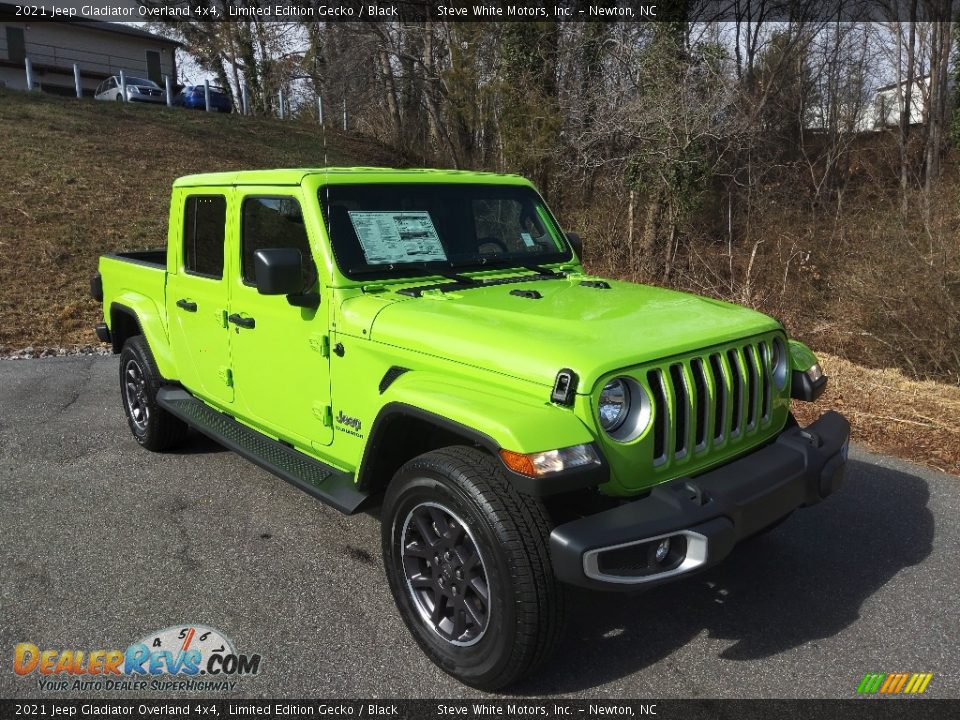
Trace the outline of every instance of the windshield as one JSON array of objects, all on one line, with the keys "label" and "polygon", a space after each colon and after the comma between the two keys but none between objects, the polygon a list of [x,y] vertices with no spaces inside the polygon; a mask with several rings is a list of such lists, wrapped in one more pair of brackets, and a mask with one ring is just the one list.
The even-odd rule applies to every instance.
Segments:
[{"label": "windshield", "polygon": [[383,277],[431,274],[457,269],[481,269],[500,266],[522,267],[570,260],[571,255],[563,237],[540,197],[529,187],[479,184],[379,184],[331,185],[320,188],[319,197],[337,264],[347,277]]},{"label": "windshield", "polygon": [[126,77],[125,81],[127,85],[131,85],[144,86],[153,88],[157,88],[160,86],[151,80],[141,78],[133,77]]}]

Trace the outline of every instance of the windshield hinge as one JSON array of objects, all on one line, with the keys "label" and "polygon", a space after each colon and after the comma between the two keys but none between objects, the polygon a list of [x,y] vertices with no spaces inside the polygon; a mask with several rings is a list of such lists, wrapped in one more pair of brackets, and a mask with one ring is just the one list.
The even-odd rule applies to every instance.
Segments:
[{"label": "windshield hinge", "polygon": [[367,284],[362,286],[361,290],[365,293],[378,293],[383,292],[387,290],[386,286],[382,284]]}]

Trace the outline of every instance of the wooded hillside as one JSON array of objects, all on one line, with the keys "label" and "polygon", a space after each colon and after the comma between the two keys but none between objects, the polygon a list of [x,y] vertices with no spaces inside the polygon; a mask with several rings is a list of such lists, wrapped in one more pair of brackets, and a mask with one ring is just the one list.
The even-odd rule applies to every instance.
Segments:
[{"label": "wooded hillside", "polygon": [[906,16],[887,23],[842,23],[815,19],[814,4],[794,3],[799,21],[773,21],[770,1],[744,0],[729,22],[693,22],[693,2],[670,3],[673,20],[646,24],[529,22],[524,23],[382,22],[354,23],[167,23],[153,29],[173,34],[237,98],[245,85],[253,113],[270,116],[280,111],[314,123],[322,101],[326,123],[384,141],[408,164],[515,171],[533,177],[567,226],[584,234],[587,261],[596,271],[703,292],[756,306],[785,320],[796,335],[858,362],[898,367],[915,376],[960,383],[960,251],[957,240],[957,175],[952,152],[953,23],[921,21],[946,7],[941,0],[910,0]]}]

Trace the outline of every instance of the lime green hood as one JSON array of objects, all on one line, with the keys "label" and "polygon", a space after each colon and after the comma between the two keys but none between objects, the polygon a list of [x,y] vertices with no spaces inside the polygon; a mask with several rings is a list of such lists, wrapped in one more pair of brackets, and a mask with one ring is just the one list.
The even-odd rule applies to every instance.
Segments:
[{"label": "lime green hood", "polygon": [[[588,393],[606,373],[779,328],[779,324],[766,315],[724,302],[650,286],[611,281],[609,290],[581,285],[582,276],[562,279],[503,284],[412,298],[390,292],[379,296],[379,303],[369,296],[352,307],[354,320],[370,327],[369,336],[375,342],[411,349],[551,387],[561,368],[572,368],[580,377],[579,393]],[[542,297],[535,299],[510,294],[519,290],[538,292]]]}]

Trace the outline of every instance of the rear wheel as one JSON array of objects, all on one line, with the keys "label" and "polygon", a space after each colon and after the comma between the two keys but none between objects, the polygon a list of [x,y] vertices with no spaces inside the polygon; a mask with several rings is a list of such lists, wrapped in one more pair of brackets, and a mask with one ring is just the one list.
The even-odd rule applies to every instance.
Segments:
[{"label": "rear wheel", "polygon": [[120,384],[121,396],[130,429],[139,444],[152,451],[161,451],[174,447],[183,441],[188,431],[187,425],[158,405],[155,395],[163,382],[149,348],[143,336],[136,336],[126,340],[120,356]]},{"label": "rear wheel", "polygon": [[517,493],[504,476],[498,463],[482,451],[465,447],[450,447],[417,457],[400,469],[387,491],[382,516],[383,555],[389,583],[400,614],[423,651],[439,667],[465,684],[482,689],[496,689],[517,680],[548,656],[563,626],[563,592],[553,576],[548,552],[549,520],[540,501]]}]

